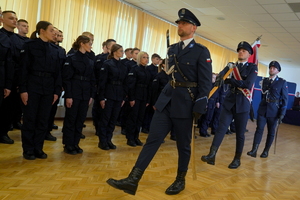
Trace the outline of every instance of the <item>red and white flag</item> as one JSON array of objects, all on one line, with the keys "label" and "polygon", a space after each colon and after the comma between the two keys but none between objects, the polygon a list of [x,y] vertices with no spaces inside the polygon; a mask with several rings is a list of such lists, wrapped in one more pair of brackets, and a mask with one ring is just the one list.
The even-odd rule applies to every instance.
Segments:
[{"label": "red and white flag", "polygon": [[252,43],[253,54],[249,57],[248,62],[251,63],[256,63],[254,64],[258,65],[258,49],[260,46],[260,38],[261,37],[257,38],[253,44]]}]

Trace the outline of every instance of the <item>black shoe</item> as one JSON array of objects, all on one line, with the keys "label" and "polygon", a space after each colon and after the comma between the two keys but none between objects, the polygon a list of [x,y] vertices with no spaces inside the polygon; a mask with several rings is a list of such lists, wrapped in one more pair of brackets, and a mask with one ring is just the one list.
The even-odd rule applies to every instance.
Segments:
[{"label": "black shoe", "polygon": [[54,137],[50,132],[46,134],[45,140],[52,141],[56,141],[57,139],[58,138]]},{"label": "black shoe", "polygon": [[211,135],[215,135],[215,132],[213,131],[211,131]]},{"label": "black shoe", "polygon": [[142,128],[141,132],[148,134],[149,132],[149,130],[145,128]]},{"label": "black shoe", "polygon": [[143,170],[134,167],[130,173],[128,177],[120,180],[113,179],[111,178],[106,181],[109,185],[117,189],[122,190],[126,193],[133,195],[135,195],[138,187],[138,183],[140,180],[144,172]]},{"label": "black shoe", "polygon": [[228,168],[233,169],[237,169],[240,165],[241,164],[240,159],[234,158],[234,159],[230,164],[228,167]]},{"label": "black shoe", "polygon": [[33,151],[24,151],[23,153],[23,157],[28,160],[35,160],[36,158]]},{"label": "black shoe", "polygon": [[98,145],[99,148],[103,150],[109,150],[110,148],[107,143],[108,142],[99,142]]},{"label": "black shoe", "polygon": [[75,155],[77,154],[77,152],[74,146],[70,145],[65,145],[64,148],[64,152],[68,154]]},{"label": "black shoe", "polygon": [[235,133],[237,131],[234,129],[230,129],[231,133]]},{"label": "black shoe", "polygon": [[134,147],[138,146],[137,145],[134,140],[127,140],[127,145]]},{"label": "black shoe", "polygon": [[81,139],[85,139],[86,136],[81,133],[80,137]]},{"label": "black shoe", "polygon": [[52,125],[52,129],[58,129],[58,126],[54,124]]},{"label": "black shoe", "polygon": [[115,145],[110,141],[108,142],[107,143],[109,148],[112,149],[116,149],[116,145]]},{"label": "black shoe", "polygon": [[98,136],[99,136],[99,134],[96,130],[95,135]]},{"label": "black shoe", "polygon": [[14,139],[13,141],[10,137],[9,139],[9,136],[5,135],[6,136],[2,136],[0,139],[0,143],[9,144],[14,144]]},{"label": "black shoe", "polygon": [[21,122],[16,122],[18,123],[14,123],[13,126],[14,129],[18,129],[21,130],[22,126]]},{"label": "black shoe", "polygon": [[185,189],[185,177],[187,172],[178,172],[176,179],[167,189],[165,192],[166,194],[170,195],[174,195],[179,193],[183,190]]},{"label": "black shoe", "polygon": [[83,124],[83,128],[87,127],[86,126],[86,124]]},{"label": "black shoe", "polygon": [[36,158],[45,159],[47,158],[47,154],[45,153],[41,150],[36,150],[35,149],[34,154]]},{"label": "black shoe", "polygon": [[212,135],[205,133],[207,134],[203,133],[200,133],[200,136],[203,137],[210,137]]},{"label": "black shoe", "polygon": [[143,144],[139,139],[135,139],[135,142],[137,146],[143,146]]},{"label": "black shoe", "polygon": [[74,145],[74,147],[76,151],[76,152],[80,154],[81,153],[83,153],[83,149],[81,149],[78,145]]},{"label": "black shoe", "polygon": [[267,158],[268,156],[268,151],[266,151],[264,150],[260,156],[262,158]]},{"label": "black shoe", "polygon": [[228,129],[226,133],[227,134],[232,134],[232,132]]},{"label": "black shoe", "polygon": [[175,135],[171,135],[170,138],[171,140],[176,141],[176,136]]}]

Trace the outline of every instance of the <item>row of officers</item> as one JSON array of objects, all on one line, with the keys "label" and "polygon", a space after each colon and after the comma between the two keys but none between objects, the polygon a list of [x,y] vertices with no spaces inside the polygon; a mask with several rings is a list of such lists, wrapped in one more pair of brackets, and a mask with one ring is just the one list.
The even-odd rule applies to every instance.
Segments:
[{"label": "row of officers", "polygon": [[[140,146],[144,144],[139,140],[139,130],[143,127],[142,132],[148,132],[150,124],[154,111],[153,106],[164,86],[169,82],[169,78],[164,69],[165,65],[159,55],[153,54],[151,58],[152,64],[148,66],[149,56],[146,52],[142,52],[137,48],[129,48],[125,50],[126,58],[121,60],[124,54],[122,46],[117,44],[115,40],[109,39],[103,43],[103,53],[96,56],[92,50],[93,35],[87,31],[77,38],[67,56],[64,49],[54,44],[57,32],[51,23],[40,20],[31,36],[32,39],[13,33],[13,25],[8,21],[3,20],[4,24],[1,33],[1,73],[2,81],[0,85],[4,92],[0,99],[1,111],[1,143],[14,143],[7,135],[13,116],[13,109],[18,105],[19,93],[21,97],[23,114],[22,141],[25,158],[30,159],[37,157],[44,158],[48,156],[42,151],[44,139],[56,140],[50,133],[53,124],[57,103],[63,87],[66,110],[63,131],[64,152],[71,154],[77,154],[83,151],[79,146],[79,142],[82,135],[82,130],[89,105],[94,101],[92,112],[94,125],[99,139],[99,148],[106,150],[117,148],[112,142],[113,133],[117,120],[121,123],[122,133],[126,135],[128,146]],[[206,112],[199,120],[199,128],[200,136],[208,137],[207,130],[210,124],[213,135],[218,128],[222,104],[229,89],[229,85],[224,84],[208,101]],[[277,88],[271,88],[265,83],[262,92],[267,97],[262,99],[276,98],[279,94],[283,114],[278,117],[282,119],[285,112],[287,91],[276,94]],[[278,114],[272,121],[267,122],[271,124],[270,138],[266,149],[269,149],[274,137],[274,133]],[[3,11],[4,18],[12,19],[16,18],[14,11]],[[269,65],[279,72],[281,68],[278,62],[272,61]],[[253,147],[254,151],[258,147],[257,143],[260,143],[261,137],[256,137]],[[251,52],[249,44],[238,44]],[[212,74],[212,88],[216,80],[216,74]],[[260,125],[258,133],[262,135],[264,125]],[[287,84],[284,80],[277,77],[275,80],[283,80],[282,86]],[[171,132],[171,138],[176,140],[175,135]],[[277,108],[273,113],[279,112]],[[157,74],[157,69],[162,72]]]},{"label": "row of officers", "polygon": [[140,146],[144,144],[139,140],[139,133],[143,123],[144,114],[148,108],[147,115],[149,115],[144,124],[144,131],[148,130],[154,111],[152,107],[164,85],[168,82],[168,77],[163,70],[155,79],[156,71],[164,66],[163,62],[158,69],[157,65],[163,61],[157,53],[152,55],[152,64],[148,66],[150,56],[137,48],[131,49],[126,49],[126,58],[121,60],[124,54],[123,47],[111,39],[105,40],[104,52],[96,56],[92,50],[93,37],[91,33],[85,32],[76,39],[67,55],[64,49],[55,44],[56,28],[50,23],[46,21],[37,22],[36,29],[31,35],[30,39],[14,33],[13,29],[16,22],[16,14],[12,11],[3,11],[3,27],[0,32],[1,40],[1,88],[4,92],[1,98],[1,135],[0,142],[10,144],[14,142],[7,134],[15,112],[14,108],[21,102],[23,114],[23,123],[21,132],[22,139],[23,155],[25,159],[47,158],[47,154],[43,151],[44,139],[57,140],[50,134],[59,98],[63,90],[66,110],[62,132],[63,136],[64,151],[70,155],[84,152],[79,146],[79,142],[82,135],[82,130],[89,106],[94,98],[92,113],[96,132],[99,137],[99,147],[105,150],[117,148],[112,142],[113,132],[118,118],[122,125],[123,132],[126,136],[128,146]]}]

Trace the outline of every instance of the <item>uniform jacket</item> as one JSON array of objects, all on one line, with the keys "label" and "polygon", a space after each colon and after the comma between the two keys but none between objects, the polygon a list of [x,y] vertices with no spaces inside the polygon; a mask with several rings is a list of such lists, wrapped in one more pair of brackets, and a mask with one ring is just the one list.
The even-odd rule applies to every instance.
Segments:
[{"label": "uniform jacket", "polygon": [[[243,66],[239,71],[242,78],[242,80],[237,80],[232,76],[230,80],[230,90],[227,94],[224,100],[223,107],[227,109],[227,110],[231,110],[232,107],[236,105],[236,113],[250,112],[250,102],[238,88],[245,88],[251,90],[252,87],[257,77],[257,65],[255,64],[246,62]],[[227,71],[230,68],[226,67],[220,72],[221,76],[222,74],[224,75]]]},{"label": "uniform jacket", "polygon": [[128,74],[126,65],[123,64],[121,60],[117,60],[113,58],[112,59],[106,60],[100,70],[99,82],[98,87],[98,92],[99,100],[109,99],[117,101],[121,101],[124,100],[127,92],[126,88],[126,79]]},{"label": "uniform jacket", "polygon": [[87,54],[84,54],[77,50],[75,53],[67,56],[66,61],[63,67],[62,75],[63,79],[63,87],[65,91],[64,98],[72,98],[82,100],[88,100],[94,96],[95,90],[95,79],[93,67],[95,63],[89,58]]},{"label": "uniform jacket", "polygon": [[21,58],[20,81],[20,93],[31,91],[40,94],[55,94],[60,95],[61,91],[62,84],[61,75],[61,70],[58,47],[51,43],[42,41],[39,37],[38,39],[31,39],[26,41],[21,52]]},{"label": "uniform jacket", "polygon": [[[189,82],[196,82],[198,85],[198,87],[190,88],[194,96],[194,99],[192,99],[186,87],[178,87],[174,88],[168,83],[163,90],[160,95],[155,105],[158,111],[162,111],[167,104],[171,101],[171,117],[178,118],[192,118],[192,113],[195,112],[204,114],[206,110],[207,100],[208,95],[211,88],[211,82],[212,70],[210,54],[209,50],[204,46],[195,42],[193,39],[183,50],[179,51],[179,43],[171,45],[168,51],[168,63],[170,67],[174,65],[176,61],[177,61],[183,74],[187,77]],[[175,67],[174,74],[175,80],[181,82],[185,82],[184,78],[181,75]]]},{"label": "uniform jacket", "polygon": [[11,46],[10,41],[6,35],[0,32],[0,88],[6,88],[11,90],[12,86],[13,77],[14,69],[12,62]]},{"label": "uniform jacket", "polygon": [[147,69],[146,71],[146,67],[141,65],[139,65],[135,67],[131,69],[131,70],[128,74],[127,80],[128,90],[128,99],[129,101],[140,100],[147,101],[149,104],[150,100],[150,85],[152,80],[151,79],[151,75]]},{"label": "uniform jacket", "polygon": [[271,85],[269,79],[270,78],[264,78],[262,81],[262,99],[259,106],[258,110],[258,114],[268,117],[278,117],[281,115],[285,115],[287,106],[288,96],[288,91],[287,84],[286,80],[283,79],[277,76],[272,83]]}]

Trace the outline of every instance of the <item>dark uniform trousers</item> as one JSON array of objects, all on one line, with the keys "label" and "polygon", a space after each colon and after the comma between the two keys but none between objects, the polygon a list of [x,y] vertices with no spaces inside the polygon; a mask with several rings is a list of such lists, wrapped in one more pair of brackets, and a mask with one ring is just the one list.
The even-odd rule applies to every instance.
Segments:
[{"label": "dark uniform trousers", "polygon": [[191,149],[190,147],[192,126],[193,118],[171,118],[170,115],[171,102],[169,102],[165,108],[160,112],[156,110],[152,119],[150,127],[150,131],[148,137],[144,146],[136,162],[135,167],[140,169],[145,170],[153,158],[162,143],[164,139],[170,131],[173,126],[174,130],[177,140],[176,141],[177,149],[179,154],[178,161],[178,171],[188,171],[188,165],[190,158]]},{"label": "dark uniform trousers", "polygon": [[208,134],[207,131],[209,127],[209,125],[213,117],[216,102],[214,98],[210,98],[208,101],[207,108],[207,110],[205,114],[201,116],[199,126],[200,124],[200,126],[199,130],[200,134]]},{"label": "dark uniform trousers", "polygon": [[23,116],[22,137],[22,146],[24,151],[42,150],[44,142],[46,132],[45,131],[48,126],[48,119],[49,117],[53,99],[53,94],[49,94],[45,95],[41,94],[38,94],[34,92],[28,91],[28,100],[27,105],[23,107],[24,112]]},{"label": "dark uniform trousers", "polygon": [[265,125],[267,124],[268,133],[265,147],[269,147],[271,146],[274,139],[276,126],[277,126],[278,118],[279,117],[268,117],[258,114],[257,119],[257,126],[254,138],[254,144],[260,144],[263,134]]},{"label": "dark uniform trousers", "polygon": [[[232,120],[233,119],[235,120],[236,128],[236,153],[242,153],[244,145],[245,135],[244,137],[245,130],[246,124],[247,126],[247,121],[249,114],[249,112],[236,113],[236,105],[235,105],[230,109],[232,110],[228,110],[224,106],[221,111],[219,125],[214,137],[212,144],[214,146],[218,147],[220,146],[225,135]],[[240,94],[238,95],[242,95],[244,94]]]},{"label": "dark uniform trousers", "polygon": [[66,107],[66,111],[64,120],[63,129],[63,144],[68,145],[78,145],[79,143],[83,127],[82,125],[84,122],[86,118],[87,113],[89,104],[89,100],[80,100],[72,97],[73,101],[72,106],[69,108]]},{"label": "dark uniform trousers", "polygon": [[139,134],[141,126],[142,126],[144,114],[145,114],[146,106],[146,100],[135,100],[135,105],[132,107],[130,107],[130,110],[126,125],[126,138],[129,140],[133,140],[138,139]]},{"label": "dark uniform trousers", "polygon": [[100,118],[98,132],[99,130],[99,140],[102,142],[110,142],[112,138],[115,127],[116,122],[120,112],[121,108],[122,101],[118,101],[109,99],[106,101],[105,102],[105,107],[103,110],[101,107],[101,116]]},{"label": "dark uniform trousers", "polygon": [[60,96],[59,94],[58,98],[54,103],[51,108],[50,115],[48,122],[48,130],[46,131],[51,132],[52,130],[55,119],[55,117],[57,110],[58,103],[59,103]]}]

